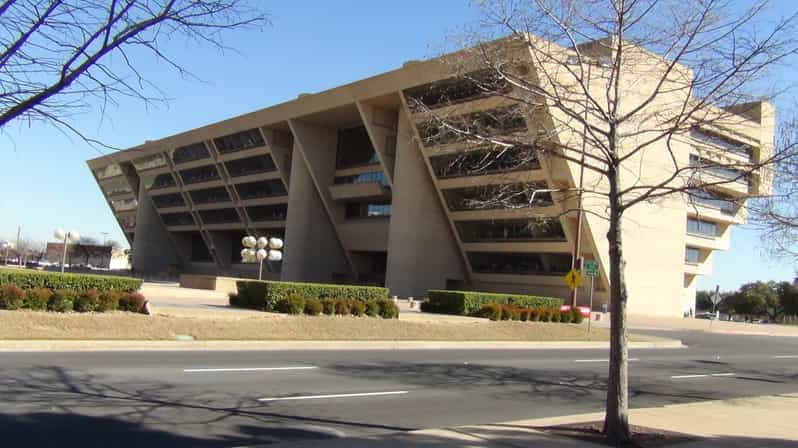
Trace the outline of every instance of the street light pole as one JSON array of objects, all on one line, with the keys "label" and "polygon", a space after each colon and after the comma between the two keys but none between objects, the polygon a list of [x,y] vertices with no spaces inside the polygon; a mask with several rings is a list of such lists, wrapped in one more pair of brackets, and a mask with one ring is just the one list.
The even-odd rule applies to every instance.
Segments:
[{"label": "street light pole", "polygon": [[[572,269],[579,267],[580,273],[582,269],[581,263],[578,262],[581,258],[581,247],[583,220],[582,216],[584,175],[585,168],[586,146],[586,132],[588,116],[588,97],[589,93],[585,91],[584,118],[582,140],[580,168],[578,193],[577,216],[577,229],[573,254],[572,259]],[[578,288],[573,288],[571,292],[571,308],[577,307],[577,302]],[[592,65],[588,63],[586,88],[589,89],[590,83]]]},{"label": "street light pole", "polygon": [[61,267],[62,274],[65,270],[65,265],[66,261],[67,251],[68,244],[70,240],[78,241],[80,237],[77,231],[71,230],[73,231],[66,232],[58,227],[54,232],[54,237],[59,240],[63,239],[63,249]]}]

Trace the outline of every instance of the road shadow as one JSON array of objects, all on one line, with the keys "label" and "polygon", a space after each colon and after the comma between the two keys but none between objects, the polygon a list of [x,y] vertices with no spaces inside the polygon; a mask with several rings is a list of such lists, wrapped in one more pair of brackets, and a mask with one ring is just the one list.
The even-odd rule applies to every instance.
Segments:
[{"label": "road shadow", "polygon": [[214,391],[194,393],[182,390],[173,385],[132,379],[112,380],[108,377],[55,367],[46,366],[12,371],[0,370],[0,438],[2,446],[69,447],[176,447],[185,446],[202,448],[244,446],[302,440],[319,440],[339,437],[350,429],[362,432],[403,431],[415,429],[330,418],[307,417],[272,411],[269,404]]}]

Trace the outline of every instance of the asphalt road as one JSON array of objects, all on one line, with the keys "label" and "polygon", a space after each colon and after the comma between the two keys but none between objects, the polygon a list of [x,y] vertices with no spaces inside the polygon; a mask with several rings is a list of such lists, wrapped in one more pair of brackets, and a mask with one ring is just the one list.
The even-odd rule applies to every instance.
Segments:
[{"label": "asphalt road", "polygon": [[[602,411],[607,367],[606,350],[436,350],[430,351],[150,352],[103,352],[0,353],[0,433],[3,446],[114,447],[229,447],[291,440],[359,435]],[[690,348],[665,350],[633,350],[630,370],[632,407],[647,407],[704,400],[798,392],[798,338],[761,337],[667,332],[667,336],[681,338]]]}]

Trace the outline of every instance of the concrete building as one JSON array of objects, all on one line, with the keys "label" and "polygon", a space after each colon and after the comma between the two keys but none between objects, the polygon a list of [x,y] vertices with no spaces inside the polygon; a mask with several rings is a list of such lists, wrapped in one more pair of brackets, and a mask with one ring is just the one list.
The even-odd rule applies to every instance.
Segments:
[{"label": "concrete building", "polygon": [[[253,277],[258,268],[240,263],[241,238],[245,235],[284,237],[286,243],[282,265],[268,265],[267,277],[298,281],[383,284],[399,296],[422,296],[427,289],[468,289],[569,296],[562,277],[570,268],[577,225],[570,200],[556,193],[540,193],[529,207],[469,207],[473,201],[495,189],[522,184],[541,189],[569,189],[578,184],[578,165],[561,159],[517,156],[530,147],[516,147],[475,171],[481,148],[432,130],[430,112],[480,119],[485,114],[499,117],[519,106],[506,96],[473,88],[469,81],[452,77],[451,55],[441,59],[403,64],[402,68],[319,93],[301,94],[294,100],[91,160],[88,164],[131,245],[134,269],[141,271],[198,273]],[[768,187],[757,175],[740,183],[719,186],[716,197],[689,201],[679,196],[654,203],[644,203],[629,212],[624,228],[630,313],[677,315],[694,306],[695,277],[711,273],[712,252],[728,248],[730,228],[746,219],[735,198]],[[755,103],[734,114],[737,119],[727,127],[698,128],[682,142],[674,143],[679,163],[690,164],[698,160],[759,160],[770,154],[775,115],[769,103]],[[589,213],[583,215],[584,233],[581,257],[600,262],[595,305],[606,302],[608,286],[607,222]],[[494,132],[534,138],[558,113],[554,109],[497,121]],[[640,164],[642,177],[672,169],[660,160],[646,160]],[[722,169],[704,171],[707,176],[734,176]],[[603,213],[603,206],[586,202],[585,208]],[[439,102],[441,90],[453,94],[445,104]],[[410,106],[410,97],[426,105],[422,110]],[[585,285],[579,290],[580,302],[587,300]],[[535,73],[531,59],[526,58],[528,72]],[[559,135],[560,141],[580,136]]]}]

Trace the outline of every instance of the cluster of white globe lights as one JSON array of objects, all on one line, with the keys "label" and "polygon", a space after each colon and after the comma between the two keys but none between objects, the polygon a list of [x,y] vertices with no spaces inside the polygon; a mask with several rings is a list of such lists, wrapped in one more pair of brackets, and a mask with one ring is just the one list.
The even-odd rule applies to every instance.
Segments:
[{"label": "cluster of white globe lights", "polygon": [[259,274],[259,279],[262,279],[262,269],[264,260],[272,261],[276,262],[282,260],[282,255],[283,241],[278,238],[270,238],[262,237],[256,238],[252,236],[246,236],[242,238],[242,244],[244,247],[241,252],[241,258],[244,263],[260,263]]}]

